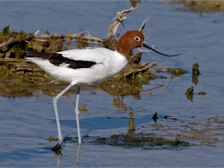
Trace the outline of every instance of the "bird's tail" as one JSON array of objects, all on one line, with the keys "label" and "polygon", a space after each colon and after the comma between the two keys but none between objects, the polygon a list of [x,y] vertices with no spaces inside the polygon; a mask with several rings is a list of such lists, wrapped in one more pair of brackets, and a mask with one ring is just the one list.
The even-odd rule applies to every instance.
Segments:
[{"label": "bird's tail", "polygon": [[22,51],[22,53],[26,53],[27,55],[27,57],[25,58],[29,59],[29,57],[35,57],[45,59],[49,59],[54,55],[56,54],[54,53],[44,53],[40,52],[26,51]]}]

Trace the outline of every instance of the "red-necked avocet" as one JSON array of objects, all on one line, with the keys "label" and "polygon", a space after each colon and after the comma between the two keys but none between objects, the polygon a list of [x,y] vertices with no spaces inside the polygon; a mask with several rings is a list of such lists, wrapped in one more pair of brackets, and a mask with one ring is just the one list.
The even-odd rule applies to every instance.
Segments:
[{"label": "red-necked avocet", "polygon": [[180,55],[167,55],[159,52],[152,48],[148,46],[144,43],[144,35],[140,31],[135,30],[131,31],[128,31],[120,37],[117,44],[115,52],[109,49],[103,48],[96,48],[74,49],[59,52],[55,53],[43,53],[27,52],[29,56],[26,59],[40,66],[42,69],[55,78],[65,82],[71,83],[59,94],[53,99],[54,111],[55,111],[57,127],[58,131],[58,141],[52,149],[55,150],[59,148],[63,142],[63,140],[58,112],[57,105],[57,101],[65,92],[69,90],[72,86],[77,85],[78,88],[77,95],[75,112],[76,114],[77,129],[78,135],[78,143],[81,144],[81,137],[79,119],[79,114],[80,114],[78,106],[79,106],[80,85],[94,85],[100,83],[113,76],[120,72],[127,64],[132,50],[139,47],[144,47],[149,49],[159,54],[170,57]]}]

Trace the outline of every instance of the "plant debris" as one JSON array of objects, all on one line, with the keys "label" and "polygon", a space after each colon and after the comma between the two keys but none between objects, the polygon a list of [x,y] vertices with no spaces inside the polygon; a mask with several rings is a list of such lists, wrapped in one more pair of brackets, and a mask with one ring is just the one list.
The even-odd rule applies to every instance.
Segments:
[{"label": "plant debris", "polygon": [[172,4],[180,4],[184,6],[179,6],[175,8],[178,10],[184,11],[188,11],[199,12],[201,15],[204,12],[208,13],[213,12],[224,12],[224,1],[222,0],[169,0],[168,2]]},{"label": "plant debris", "polygon": [[195,64],[193,64],[192,69],[192,84],[193,82],[196,86],[198,82],[198,77],[200,74],[199,68],[199,64],[197,63]]},{"label": "plant debris", "polygon": [[178,76],[183,75],[189,71],[187,71],[181,68],[173,68],[171,69],[170,70],[171,74],[175,75],[173,76]]},{"label": "plant debris", "polygon": [[[174,117],[165,117],[161,118],[160,123],[146,123],[141,126],[141,133],[130,132],[130,130],[126,133],[117,134],[113,134],[108,137],[94,136],[85,135],[83,138],[83,143],[89,143],[99,145],[107,145],[123,147],[128,148],[132,148],[136,147],[144,149],[183,149],[189,146],[206,146],[215,147],[217,142],[223,142],[223,136],[224,122],[223,117],[217,116],[213,116],[208,118],[206,122],[192,122],[190,121],[186,122],[178,120]],[[64,139],[70,143],[77,143],[79,138],[75,137],[67,137]],[[57,138],[49,137],[49,142],[58,140]],[[130,118],[134,120],[132,113],[130,113]]]},{"label": "plant debris", "polygon": [[[88,135],[84,136],[83,144],[84,143],[92,143],[96,145],[106,145],[117,146],[126,148],[130,148],[139,147],[145,149],[173,149],[173,148],[177,149],[181,149],[185,147],[191,146],[192,144],[186,141],[179,140],[178,138],[170,139],[165,138],[161,137],[157,137],[152,134],[145,134],[141,133],[137,134],[132,133],[134,134],[126,133],[128,134],[114,134],[109,137],[89,136]],[[66,141],[77,143],[77,138],[66,137]]]},{"label": "plant debris", "polygon": [[147,134],[114,134],[109,137],[110,138],[104,137],[91,137],[91,139],[96,139],[94,140],[89,140],[93,143],[99,145],[104,145],[121,146],[126,148],[141,147],[144,149],[166,149],[173,148],[190,146],[190,143],[189,143],[185,141],[181,141],[176,138],[177,139],[172,139],[170,140],[165,138],[159,137],[154,137]]},{"label": "plant debris", "polygon": [[[26,53],[21,51],[45,52],[47,53],[56,52],[76,47],[79,48],[90,46],[100,46],[115,50],[117,41],[114,37],[118,27],[127,18],[126,15],[137,8],[132,6],[132,8],[118,12],[110,28],[108,35],[108,39],[102,39],[97,37],[93,37],[86,31],[74,34],[69,33],[63,34],[51,34],[47,32],[43,34],[38,30],[36,33],[14,32],[10,32],[9,25],[2,30],[0,37],[0,84],[0,95],[11,97],[33,96],[33,93],[37,93],[41,91],[45,94],[50,95],[55,95],[67,84],[54,79],[49,75],[47,74],[35,64],[25,61]],[[130,56],[129,64],[119,73],[119,74],[98,85],[94,86],[95,89],[103,90],[112,95],[117,95],[126,96],[130,95],[135,97],[139,97],[140,92],[148,93],[142,89],[142,84],[148,84],[150,81],[162,77],[151,72],[150,69],[155,67],[157,63],[153,62],[141,63],[141,56],[144,51],[140,51]],[[138,30],[142,31],[148,19],[145,19]],[[161,87],[157,85],[153,88],[155,89]],[[73,91],[74,94],[77,91]],[[162,78],[167,78],[163,76]]]},{"label": "plant debris", "polygon": [[189,88],[188,88],[185,93],[185,94],[188,100],[189,99],[192,103],[193,101],[194,87],[193,88],[193,86]]}]

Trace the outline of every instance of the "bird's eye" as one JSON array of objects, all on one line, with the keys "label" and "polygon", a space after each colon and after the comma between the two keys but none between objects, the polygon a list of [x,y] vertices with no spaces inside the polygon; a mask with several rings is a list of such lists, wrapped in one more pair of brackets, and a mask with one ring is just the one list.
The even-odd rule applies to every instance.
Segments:
[{"label": "bird's eye", "polygon": [[137,41],[140,41],[140,37],[137,36],[133,38]]}]

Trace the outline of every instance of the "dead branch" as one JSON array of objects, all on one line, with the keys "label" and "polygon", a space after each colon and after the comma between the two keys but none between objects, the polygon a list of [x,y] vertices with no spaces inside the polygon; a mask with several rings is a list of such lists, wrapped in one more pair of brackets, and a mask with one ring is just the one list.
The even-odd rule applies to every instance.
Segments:
[{"label": "dead branch", "polygon": [[35,33],[34,34],[35,38],[40,38],[38,39],[43,38],[43,39],[47,38],[45,39],[52,38],[74,38],[83,37],[87,31],[86,30],[80,33],[72,34],[73,33],[59,34],[53,34],[55,35],[47,34],[41,34],[41,32],[39,30]]},{"label": "dead branch", "polygon": [[150,63],[149,61],[148,63],[142,64],[137,67],[133,68],[132,68],[128,71],[123,74],[122,76],[125,77],[131,75],[131,74],[141,72],[146,70],[154,66],[155,64],[155,62]]},{"label": "dead branch", "polygon": [[27,61],[23,59],[13,58],[0,58],[0,62],[25,62]]},{"label": "dead branch", "polygon": [[67,41],[68,43],[73,42],[77,42],[77,39],[80,40],[84,41],[89,44],[99,45],[103,43],[104,42],[106,41],[102,39],[97,37],[93,37],[89,35],[87,36],[83,36],[85,35],[87,31],[86,30],[80,33],[72,34],[73,33],[60,34],[56,34],[52,35],[48,34],[40,34],[42,33],[38,30],[35,34],[34,32],[35,38],[35,40],[39,42],[48,42],[49,40],[49,38],[65,38],[63,39],[67,38],[68,39]]},{"label": "dead branch", "polygon": [[20,38],[16,39],[15,39],[4,42],[0,44],[0,48],[4,46],[7,46],[16,42],[24,41],[33,37],[33,34],[31,34],[23,38],[18,37]]},{"label": "dead branch", "polygon": [[112,20],[116,20],[114,22],[110,27],[108,34],[108,40],[112,40],[114,36],[114,35],[116,32],[119,25],[127,18],[126,15],[130,12],[137,9],[137,7],[130,7],[132,8],[125,10],[120,11],[122,12],[117,12],[116,17]]},{"label": "dead branch", "polygon": [[139,31],[141,31],[141,33],[144,28],[146,23],[149,19],[147,17],[147,19],[143,21],[142,25],[140,26]]}]

